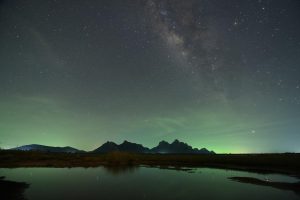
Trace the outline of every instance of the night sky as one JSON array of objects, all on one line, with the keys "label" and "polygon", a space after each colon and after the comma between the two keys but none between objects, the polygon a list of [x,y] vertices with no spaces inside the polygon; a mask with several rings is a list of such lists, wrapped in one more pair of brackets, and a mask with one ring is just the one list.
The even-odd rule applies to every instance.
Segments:
[{"label": "night sky", "polygon": [[151,148],[162,140],[172,142],[175,138],[188,143],[194,147],[205,147],[218,153],[273,152],[300,152],[300,0],[232,0],[228,1],[212,0],[146,0],[142,1],[130,0],[85,1],[77,0],[1,0],[0,5],[0,147],[6,148],[35,143],[54,146],[71,146],[85,150],[92,150],[108,140],[120,143],[125,140],[143,144]]}]

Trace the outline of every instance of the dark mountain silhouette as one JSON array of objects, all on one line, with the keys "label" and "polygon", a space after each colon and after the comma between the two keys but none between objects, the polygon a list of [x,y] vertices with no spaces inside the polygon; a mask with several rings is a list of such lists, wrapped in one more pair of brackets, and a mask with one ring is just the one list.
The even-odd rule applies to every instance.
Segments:
[{"label": "dark mountain silhouette", "polygon": [[151,153],[166,154],[170,153],[177,154],[214,154],[214,152],[210,151],[205,148],[200,149],[194,148],[185,143],[181,142],[180,141],[176,139],[173,143],[169,143],[165,141],[161,141],[157,146],[151,149],[147,148],[140,144],[132,143],[125,140],[122,144],[118,145],[116,143],[112,142],[107,142],[105,143],[101,146],[93,151],[91,152],[98,153],[105,153],[115,151],[129,152],[140,153]]},{"label": "dark mountain silhouette", "polygon": [[54,147],[42,145],[34,144],[30,144],[32,145],[26,145],[10,149],[13,150],[30,151],[37,151],[48,152],[65,153],[73,153],[84,152],[82,151],[68,146],[66,147]]},{"label": "dark mountain silhouette", "polygon": [[165,141],[161,141],[158,145],[152,149],[151,150],[152,153],[160,153],[162,154],[167,153],[186,154],[214,154],[214,152],[213,151],[209,151],[205,148],[200,149],[194,148],[187,144],[188,143],[180,142],[180,141],[176,139],[171,144]]},{"label": "dark mountain silhouette", "polygon": [[105,143],[101,146],[93,151],[93,152],[100,153],[105,153],[115,151],[119,151],[118,145],[116,143],[108,141],[108,142]]},{"label": "dark mountain silhouette", "polygon": [[151,152],[156,153],[169,153],[169,148],[170,144],[169,143],[165,141],[161,141],[157,146],[151,149]]},{"label": "dark mountain silhouette", "polygon": [[[157,146],[151,149],[147,148],[140,144],[129,142],[125,140],[124,142],[119,145],[113,142],[108,141],[95,150],[91,151],[91,153],[106,153],[116,151],[126,152],[139,153],[143,153],[166,154],[216,154],[212,151],[210,151],[205,148],[200,149],[194,148],[186,143],[180,141],[176,139],[171,143],[164,141],[159,142]],[[54,147],[42,145],[34,144],[26,145],[10,149],[10,150],[33,151],[49,152],[62,153],[82,153],[85,152],[68,146],[66,147]]]},{"label": "dark mountain silhouette", "polygon": [[101,146],[93,151],[93,152],[98,153],[105,153],[113,151],[131,152],[138,153],[149,153],[150,151],[149,149],[145,147],[140,144],[132,143],[125,140],[122,144],[118,145],[113,142],[107,142],[105,143]]},{"label": "dark mountain silhouette", "polygon": [[149,151],[149,149],[140,144],[132,143],[125,140],[122,144],[119,145],[119,150],[122,151],[130,152],[143,153],[148,153]]}]

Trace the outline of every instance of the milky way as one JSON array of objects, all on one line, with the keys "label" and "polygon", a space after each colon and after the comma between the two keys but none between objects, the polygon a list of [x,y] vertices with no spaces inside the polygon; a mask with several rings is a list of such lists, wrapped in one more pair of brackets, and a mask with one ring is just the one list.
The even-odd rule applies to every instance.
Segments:
[{"label": "milky way", "polygon": [[199,101],[210,100],[213,98],[217,98],[220,100],[226,101],[226,97],[224,94],[224,89],[222,85],[222,80],[225,75],[219,76],[217,71],[219,67],[222,67],[222,55],[218,39],[220,37],[217,33],[217,25],[211,22],[211,19],[205,15],[205,11],[201,8],[208,2],[194,1],[183,2],[181,1],[148,1],[146,7],[154,32],[156,32],[166,44],[167,58],[176,61],[179,65],[180,70],[187,74],[188,78],[192,82],[192,86],[195,90],[194,94]]},{"label": "milky way", "polygon": [[75,1],[3,0],[0,5],[0,147],[6,148],[33,143],[60,146],[72,146],[87,150],[91,150],[108,140],[119,143],[125,140],[141,143],[151,147],[161,140],[171,141],[178,139],[199,148],[204,147],[220,152],[274,152],[299,151],[300,107],[300,4],[298,0],[233,0],[229,2],[213,0],[182,0],[106,1]]}]

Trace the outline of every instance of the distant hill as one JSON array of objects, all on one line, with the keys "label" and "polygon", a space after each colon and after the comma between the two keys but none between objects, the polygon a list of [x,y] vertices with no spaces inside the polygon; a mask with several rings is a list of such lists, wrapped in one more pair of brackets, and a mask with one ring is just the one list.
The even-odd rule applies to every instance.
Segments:
[{"label": "distant hill", "polygon": [[125,140],[122,144],[118,145],[116,143],[112,142],[107,142],[105,143],[101,146],[93,151],[93,152],[98,153],[105,153],[113,151],[133,152],[136,153],[148,153],[150,152],[149,148],[147,148],[143,146],[140,144],[132,143]]},{"label": "distant hill", "polygon": [[205,148],[200,149],[194,148],[191,147],[191,146],[176,139],[175,141],[171,143],[165,142],[167,141],[162,141],[155,147],[151,149],[147,148],[140,144],[132,143],[125,140],[122,144],[119,145],[113,142],[107,142],[105,143],[101,146],[93,151],[91,152],[98,153],[105,153],[115,151],[129,152],[140,153],[151,153],[166,154],[170,153],[175,154],[216,154],[212,151],[210,151]]},{"label": "distant hill", "polygon": [[68,146],[66,147],[54,147],[42,145],[34,144],[30,144],[32,145],[26,145],[10,149],[11,150],[31,151],[37,151],[48,152],[65,153],[73,153],[84,152],[82,151]]}]

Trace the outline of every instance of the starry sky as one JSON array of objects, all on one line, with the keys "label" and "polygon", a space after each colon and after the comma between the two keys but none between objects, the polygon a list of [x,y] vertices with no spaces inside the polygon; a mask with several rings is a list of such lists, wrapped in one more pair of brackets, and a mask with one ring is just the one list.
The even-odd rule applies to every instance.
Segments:
[{"label": "starry sky", "polygon": [[71,146],[85,150],[92,150],[108,140],[119,143],[126,140],[143,144],[151,148],[162,140],[171,141],[178,139],[198,148],[205,147],[218,153],[293,152],[300,152],[300,0],[233,0],[229,1],[209,0],[105,0],[101,1],[91,0],[1,0],[0,5],[0,147],[6,148],[35,143],[54,146]]}]

